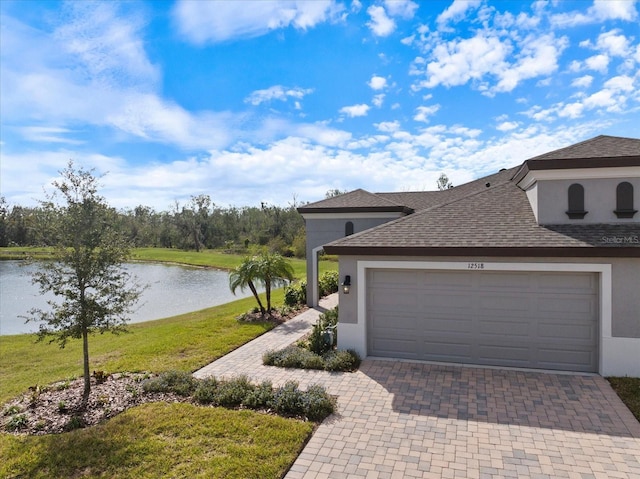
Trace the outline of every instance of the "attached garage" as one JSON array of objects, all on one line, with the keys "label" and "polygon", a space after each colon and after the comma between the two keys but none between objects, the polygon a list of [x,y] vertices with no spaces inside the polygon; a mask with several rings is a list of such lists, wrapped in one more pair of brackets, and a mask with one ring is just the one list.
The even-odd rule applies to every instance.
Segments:
[{"label": "attached garage", "polygon": [[599,302],[599,274],[590,272],[426,270],[409,269],[368,269],[366,275],[366,317],[367,353],[371,356],[501,366],[593,372],[598,372]]}]

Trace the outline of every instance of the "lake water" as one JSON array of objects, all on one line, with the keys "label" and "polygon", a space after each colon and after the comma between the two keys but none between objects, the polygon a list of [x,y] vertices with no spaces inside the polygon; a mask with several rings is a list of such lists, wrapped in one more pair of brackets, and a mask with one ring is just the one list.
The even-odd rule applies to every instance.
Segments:
[{"label": "lake water", "polygon": [[[237,296],[232,295],[228,285],[228,272],[214,269],[187,268],[178,266],[148,263],[132,263],[126,265],[127,269],[138,278],[139,284],[148,285],[136,306],[137,310],[131,316],[131,323],[153,320],[198,310],[230,302],[234,300],[252,295],[248,288],[244,293],[237,289]],[[32,285],[30,273],[37,269],[37,264],[24,266],[18,261],[0,261],[0,335],[6,335],[33,332],[38,331],[38,323],[32,322],[25,324],[25,320],[18,316],[25,315],[32,308],[47,308],[47,298],[39,293],[37,285]]]}]

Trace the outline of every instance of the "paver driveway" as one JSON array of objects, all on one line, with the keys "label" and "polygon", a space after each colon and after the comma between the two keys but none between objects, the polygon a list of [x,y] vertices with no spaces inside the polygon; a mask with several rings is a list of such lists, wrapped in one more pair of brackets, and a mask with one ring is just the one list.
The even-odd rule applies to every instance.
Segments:
[{"label": "paver driveway", "polygon": [[[640,425],[601,376],[569,375],[367,359],[357,373],[329,373],[318,371],[285,370],[261,365],[261,357],[264,350],[283,347],[303,335],[317,318],[319,311],[310,311],[262,336],[197,372],[198,377],[246,374],[256,381],[271,379],[276,385],[295,378],[304,389],[311,384],[321,384],[338,397],[338,414],[327,419],[317,430],[288,473],[285,479],[366,477],[377,478],[431,477],[438,478],[560,477],[573,478],[640,478]],[[337,300],[333,296],[324,306],[331,307]]]}]

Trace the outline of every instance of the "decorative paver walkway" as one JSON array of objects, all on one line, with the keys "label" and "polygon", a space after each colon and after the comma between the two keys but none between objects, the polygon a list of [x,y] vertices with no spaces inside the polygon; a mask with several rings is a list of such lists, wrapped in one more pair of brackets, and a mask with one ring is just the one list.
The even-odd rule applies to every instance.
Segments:
[{"label": "decorative paver walkway", "polygon": [[[640,478],[640,425],[602,377],[594,375],[573,375],[366,359],[357,373],[333,373],[276,368],[261,365],[263,351],[284,347],[304,335],[321,313],[317,310],[308,310],[294,319],[265,334],[195,373],[197,377],[246,375],[256,381],[268,379],[277,385],[295,379],[304,389],[312,384],[321,384],[338,397],[338,413],[322,423],[286,475],[286,479],[313,478],[501,478]],[[334,295],[320,304],[328,309],[337,303]]]}]

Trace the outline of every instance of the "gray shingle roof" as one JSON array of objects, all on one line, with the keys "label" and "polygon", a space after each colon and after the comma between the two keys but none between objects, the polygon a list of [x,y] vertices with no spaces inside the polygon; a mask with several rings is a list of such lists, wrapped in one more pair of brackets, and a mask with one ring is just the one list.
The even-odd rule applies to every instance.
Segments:
[{"label": "gray shingle roof", "polygon": [[395,202],[390,199],[366,191],[362,189],[358,189],[353,191],[306,205],[298,208],[299,213],[326,212],[334,212],[339,210],[346,211],[356,211],[360,210],[375,211],[403,211],[407,213],[413,212],[407,206],[400,203]]},{"label": "gray shingle roof", "polygon": [[[563,256],[600,255],[640,256],[640,228],[638,224],[595,224],[538,225],[525,192],[517,186],[514,177],[521,167],[515,167],[445,191],[398,193],[379,193],[373,196],[412,207],[415,213],[325,245],[325,250],[331,254],[434,255],[451,255],[472,252],[476,254],[521,256],[538,254]],[[640,154],[640,140],[602,136],[537,157],[536,160],[568,160],[583,159],[582,155],[595,155],[600,158]]]},{"label": "gray shingle roof", "polygon": [[534,157],[528,160],[551,160],[574,159],[600,158],[623,157],[635,157],[640,156],[640,139],[601,135],[591,139],[560,149],[556,150]]}]

